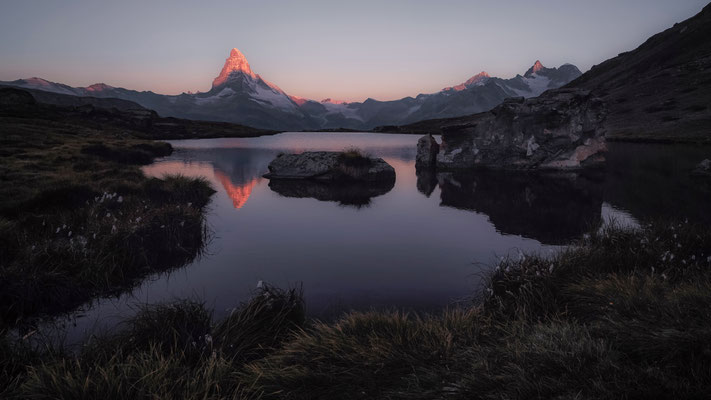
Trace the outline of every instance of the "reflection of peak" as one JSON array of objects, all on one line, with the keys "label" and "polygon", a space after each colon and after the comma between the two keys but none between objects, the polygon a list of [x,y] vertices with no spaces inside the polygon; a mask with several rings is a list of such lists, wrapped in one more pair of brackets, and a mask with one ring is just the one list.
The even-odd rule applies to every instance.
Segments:
[{"label": "reflection of peak", "polygon": [[240,185],[236,185],[230,180],[229,176],[215,168],[214,174],[223,186],[226,192],[233,202],[233,205],[237,210],[243,207],[251,194],[253,188],[262,178],[253,178],[249,181]]}]

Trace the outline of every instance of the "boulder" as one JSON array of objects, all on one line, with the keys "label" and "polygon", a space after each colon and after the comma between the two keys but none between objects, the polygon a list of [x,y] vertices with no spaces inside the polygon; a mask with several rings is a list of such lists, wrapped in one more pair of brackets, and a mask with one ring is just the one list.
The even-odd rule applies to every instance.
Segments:
[{"label": "boulder", "polygon": [[699,163],[692,172],[693,177],[694,176],[700,176],[711,177],[711,159],[705,159]]},{"label": "boulder", "polygon": [[[547,92],[535,99],[511,98],[490,111],[472,116],[462,124],[443,127],[442,143],[436,157],[436,168],[453,170],[480,167],[498,169],[549,169],[553,170],[582,168],[602,165],[605,159],[606,145],[603,124],[606,114],[605,104],[588,91],[576,89],[560,89]],[[418,159],[429,159],[429,147],[422,145],[422,155],[418,144]]]},{"label": "boulder", "polygon": [[268,166],[269,172],[263,176],[270,179],[313,180],[338,182],[357,181],[368,182],[395,181],[395,169],[382,159],[366,157],[354,152],[332,152],[320,151],[318,152],[306,152],[298,154],[282,154],[276,157]]},{"label": "boulder", "polygon": [[431,134],[429,134],[419,139],[417,144],[416,167],[429,167],[435,165],[437,159],[437,155],[439,151],[439,145]]}]

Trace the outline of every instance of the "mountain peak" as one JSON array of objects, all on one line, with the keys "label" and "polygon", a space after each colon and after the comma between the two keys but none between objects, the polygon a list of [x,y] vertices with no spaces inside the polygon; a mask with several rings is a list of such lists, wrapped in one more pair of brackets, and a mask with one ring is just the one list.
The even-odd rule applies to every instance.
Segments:
[{"label": "mountain peak", "polygon": [[473,76],[469,79],[463,83],[455,86],[444,88],[443,91],[450,91],[448,90],[460,91],[464,90],[472,86],[477,86],[485,83],[488,78],[489,80],[490,76],[486,71],[483,71]]},{"label": "mountain peak", "polygon": [[226,82],[231,74],[235,72],[240,72],[254,79],[256,76],[252,71],[250,66],[246,58],[237,48],[233,48],[230,52],[229,56],[226,60],[222,69],[218,77],[214,79],[212,87],[216,87],[219,86]]},{"label": "mountain peak", "polygon": [[546,69],[543,65],[539,60],[536,60],[536,61],[533,66],[529,68],[527,72],[523,75],[526,77],[530,77],[529,76],[535,73],[537,73],[545,69]]},{"label": "mountain peak", "polygon": [[111,86],[104,83],[96,83],[86,87],[86,90],[90,92],[97,92],[114,89],[115,88]]}]

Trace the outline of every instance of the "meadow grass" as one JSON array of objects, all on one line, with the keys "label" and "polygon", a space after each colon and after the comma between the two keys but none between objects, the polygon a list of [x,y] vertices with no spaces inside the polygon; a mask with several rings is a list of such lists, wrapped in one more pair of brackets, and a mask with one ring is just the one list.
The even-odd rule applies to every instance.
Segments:
[{"label": "meadow grass", "polygon": [[89,126],[32,118],[0,117],[0,140],[3,151],[0,155],[0,291],[0,328],[12,326],[32,317],[66,311],[97,296],[116,294],[132,287],[149,274],[182,266],[199,256],[207,239],[204,210],[214,192],[205,179],[166,175],[163,179],[145,177],[138,166],[171,153],[173,148],[167,143],[135,139],[130,131],[109,127],[95,129]]},{"label": "meadow grass", "polygon": [[472,399],[520,399],[705,398],[711,391],[711,233],[702,225],[666,222],[635,229],[607,225],[553,256],[528,255],[502,259],[491,273],[487,287],[474,304],[433,314],[373,311],[348,313],[331,324],[305,319],[301,291],[266,287],[224,319],[215,322],[203,304],[189,301],[147,306],[116,332],[95,339],[75,355],[52,349],[31,348],[22,341],[2,343],[4,396],[11,398],[138,398],[413,399],[451,398]]}]

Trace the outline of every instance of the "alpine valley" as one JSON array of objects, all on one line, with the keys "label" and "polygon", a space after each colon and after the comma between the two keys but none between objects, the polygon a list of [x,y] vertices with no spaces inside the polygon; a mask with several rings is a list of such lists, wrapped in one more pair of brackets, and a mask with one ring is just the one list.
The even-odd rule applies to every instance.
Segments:
[{"label": "alpine valley", "polygon": [[277,86],[253,72],[245,56],[237,49],[233,47],[219,75],[215,78],[209,91],[176,95],[163,95],[148,91],[138,91],[115,87],[100,83],[85,87],[74,87],[37,78],[21,79],[0,84],[82,97],[113,98],[131,101],[158,112],[161,116],[236,123],[261,128],[277,130],[312,130],[345,128],[358,130],[371,129],[378,126],[401,125],[427,119],[456,117],[490,110],[510,97],[535,97],[547,90],[560,87],[582,75],[575,65],[565,64],[557,68],[546,68],[538,61],[523,74],[507,79],[493,77],[484,71],[475,75],[465,82],[430,94],[423,94],[391,101],[381,101],[369,98],[363,102],[342,102],[325,99],[320,102],[287,94]]}]

